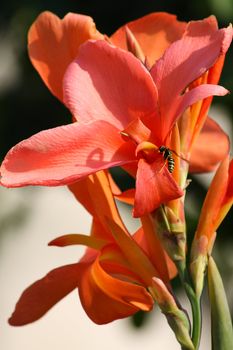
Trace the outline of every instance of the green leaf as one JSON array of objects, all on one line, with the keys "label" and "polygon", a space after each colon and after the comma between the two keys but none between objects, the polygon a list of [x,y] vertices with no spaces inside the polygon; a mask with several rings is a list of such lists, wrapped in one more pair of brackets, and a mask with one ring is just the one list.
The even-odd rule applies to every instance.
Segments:
[{"label": "green leaf", "polygon": [[212,344],[212,350],[233,350],[233,333],[232,326],[231,317],[226,296],[222,280],[220,274],[216,265],[212,257],[210,256],[208,266],[208,280],[209,296],[211,308],[211,322]]}]

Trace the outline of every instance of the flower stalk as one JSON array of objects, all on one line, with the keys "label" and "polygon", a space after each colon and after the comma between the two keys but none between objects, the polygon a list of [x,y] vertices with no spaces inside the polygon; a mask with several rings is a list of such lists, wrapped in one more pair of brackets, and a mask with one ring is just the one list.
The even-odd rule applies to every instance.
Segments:
[{"label": "flower stalk", "polygon": [[177,266],[179,274],[180,279],[187,296],[190,302],[191,307],[192,311],[192,330],[191,334],[192,334],[191,338],[195,349],[198,349],[201,337],[202,320],[201,309],[201,302],[200,297],[196,294],[194,288],[193,290],[192,282],[189,275],[186,265],[184,262],[177,262]]}]

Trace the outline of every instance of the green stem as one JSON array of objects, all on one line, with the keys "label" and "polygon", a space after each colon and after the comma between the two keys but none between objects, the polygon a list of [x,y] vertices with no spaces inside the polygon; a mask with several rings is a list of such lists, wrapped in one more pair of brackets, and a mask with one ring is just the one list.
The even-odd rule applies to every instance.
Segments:
[{"label": "green stem", "polygon": [[200,300],[195,294],[192,288],[186,286],[186,292],[191,304],[192,309],[193,321],[192,335],[192,339],[195,349],[198,349],[199,347],[200,340],[201,334],[202,319],[201,318],[201,309]]},{"label": "green stem", "polygon": [[182,283],[187,296],[190,302],[192,310],[192,339],[195,349],[198,350],[200,341],[202,324],[201,309],[201,307],[200,298],[197,297],[193,288],[192,287],[191,281],[186,268],[185,263],[186,262],[177,262],[177,266]]}]

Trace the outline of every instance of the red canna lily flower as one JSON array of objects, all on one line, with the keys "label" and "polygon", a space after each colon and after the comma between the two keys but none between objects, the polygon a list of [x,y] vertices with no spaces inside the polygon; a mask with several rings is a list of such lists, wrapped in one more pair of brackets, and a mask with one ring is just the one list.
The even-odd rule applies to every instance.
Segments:
[{"label": "red canna lily flower", "polygon": [[203,84],[185,93],[182,92],[188,85],[211,67],[228,46],[232,35],[231,27],[202,36],[198,30],[200,23],[196,22],[196,37],[191,29],[185,37],[173,43],[165,52],[163,57],[155,63],[150,72],[134,56],[103,41],[90,41],[80,47],[78,57],[68,68],[64,81],[64,99],[72,113],[80,122],[42,132],[20,143],[10,151],[2,165],[1,173],[3,185],[13,187],[28,185],[61,185],[68,184],[96,171],[114,166],[137,165],[136,188],[134,216],[141,216],[152,211],[161,204],[181,196],[183,193],[164,164],[163,154],[158,149],[163,145],[169,146],[170,133],[176,121],[186,108],[197,101],[212,95],[223,95],[227,93],[227,89],[211,84]]},{"label": "red canna lily flower", "polygon": [[[75,59],[78,54],[80,45],[89,39],[106,40],[123,49],[133,51],[128,39],[129,34],[134,43],[132,44],[137,46],[145,64],[151,68],[157,59],[161,57],[166,49],[175,41],[179,39],[185,34],[187,27],[187,22],[177,21],[176,16],[164,12],[152,13],[136,20],[128,23],[120,28],[110,37],[103,35],[97,31],[92,18],[84,15],[69,13],[62,20],[48,10],[39,15],[31,27],[28,34],[28,46],[29,56],[32,63],[40,75],[44,82],[54,95],[63,101],[63,95],[62,82],[65,71],[69,64]],[[205,171],[212,171],[229,150],[228,138],[220,128],[209,128],[209,124],[208,119],[206,127],[209,133],[201,129],[205,119],[205,115],[211,102],[211,98],[205,100],[204,104],[200,111],[200,117],[202,114],[202,123],[198,122],[198,128],[201,132],[199,142],[194,143],[193,153],[190,162],[190,171],[200,172]],[[209,71],[207,83],[217,84],[221,73],[225,55],[223,54]],[[210,16],[209,18],[202,22],[203,27],[202,31],[210,31],[214,32],[218,30],[217,22],[214,16]],[[211,148],[205,146],[211,144],[216,138],[222,147],[214,147],[215,142]],[[187,148],[189,141],[186,136],[184,142]],[[197,117],[197,109],[194,107],[194,113]],[[199,133],[195,132],[195,139]],[[207,162],[203,162],[203,158],[207,160]],[[203,157],[199,157],[201,152]]]},{"label": "red canna lily flower", "polygon": [[[100,324],[107,323],[120,318],[129,316],[140,310],[149,311],[153,306],[154,302],[147,288],[154,287],[153,277],[158,277],[169,289],[169,265],[163,254],[158,255],[159,241],[157,246],[150,246],[149,250],[141,227],[132,237],[127,231],[118,213],[111,191],[107,173],[99,172],[76,184],[71,185],[71,190],[79,200],[90,212],[94,217],[91,235],[73,234],[62,236],[52,241],[49,245],[61,247],[69,245],[84,244],[88,247],[84,255],[78,263],[68,265],[57,268],[25,290],[16,306],[15,310],[9,321],[11,325],[19,326],[32,322],[40,318],[54,305],[73,290],[78,288],[81,301],[84,308],[89,317],[96,323]],[[152,253],[153,260],[150,259]]]}]

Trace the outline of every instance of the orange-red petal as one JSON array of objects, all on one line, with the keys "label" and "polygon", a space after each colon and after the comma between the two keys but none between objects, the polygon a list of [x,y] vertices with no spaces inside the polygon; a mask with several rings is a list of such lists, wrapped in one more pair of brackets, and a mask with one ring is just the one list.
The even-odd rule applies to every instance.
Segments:
[{"label": "orange-red petal", "polygon": [[[224,90],[211,84],[199,88],[199,90],[190,91],[181,96],[187,86],[213,66],[217,59],[220,57],[230,44],[232,37],[232,27],[225,28],[212,33],[207,34],[202,30],[203,24],[206,20],[198,21],[193,23],[193,27],[200,29],[197,36],[187,35],[172,44],[165,52],[162,58],[155,63],[150,72],[158,89],[160,105],[161,121],[161,126],[159,129],[163,136],[166,137],[171,128],[173,122],[184,109],[195,102],[208,96],[208,90],[213,90],[212,95],[224,94]],[[179,107],[175,104],[182,102]],[[166,115],[166,124],[163,120]],[[200,95],[197,99],[197,95]]]},{"label": "orange-red petal", "polygon": [[216,230],[217,228],[216,224],[217,224],[220,211],[222,205],[227,192],[229,175],[229,156],[227,156],[222,162],[219,167],[212,181],[206,196],[201,212],[197,230],[196,235],[196,239],[203,235],[208,237],[209,240]]},{"label": "orange-red petal", "polygon": [[114,195],[115,198],[121,202],[131,205],[134,205],[135,191],[135,189],[131,189],[127,190],[122,192],[122,193]]},{"label": "orange-red petal", "polygon": [[134,161],[135,157],[134,153],[135,149],[134,145],[123,141],[117,129],[112,125],[101,120],[92,123],[86,124],[75,123],[47,130],[42,131],[21,142],[10,150],[3,161],[1,168],[1,183],[7,187],[19,187],[27,185],[34,185],[55,186],[69,184],[85,177],[100,170]]},{"label": "orange-red petal", "polygon": [[40,14],[31,27],[28,34],[28,46],[29,56],[34,66],[47,86],[56,97],[63,101],[63,97],[62,82],[65,71],[67,67],[74,59],[78,53],[79,46],[89,39],[104,39],[104,36],[97,31],[92,18],[84,15],[69,13],[62,19],[59,18],[51,12],[47,11]]},{"label": "orange-red petal", "polygon": [[138,168],[136,182],[136,190],[134,212],[133,211],[134,217],[140,217],[151,212],[157,208],[162,204],[174,199],[181,197],[183,195],[183,191],[179,187],[168,170],[164,160],[161,155],[161,160],[157,160],[150,164],[143,159],[139,159]]},{"label": "orange-red petal", "polygon": [[[73,194],[78,201],[79,202],[83,205],[86,210],[93,216],[95,215],[93,198],[92,197],[88,190],[88,185],[91,180],[92,182],[92,175],[90,175],[81,180],[68,185],[69,190],[73,193]],[[98,172],[94,175],[97,176]]]},{"label": "orange-red petal", "polygon": [[[186,27],[186,23],[177,20],[175,15],[170,14],[161,12],[156,13],[152,13],[136,20],[131,22],[127,23],[127,26],[131,31],[135,37],[143,51],[146,57],[147,62],[150,67],[154,64],[157,59],[161,57],[167,47],[174,41],[178,40],[182,35]],[[121,26],[111,37],[111,41],[117,46],[127,50],[127,45],[125,31],[125,26]]]},{"label": "orange-red petal", "polygon": [[197,142],[195,142],[191,155],[190,164],[190,172],[209,172],[214,170],[219,162],[228,154],[229,150],[229,138],[226,134],[215,121],[208,117],[201,132],[198,137]]},{"label": "orange-red petal", "polygon": [[35,282],[24,291],[16,305],[15,310],[9,320],[10,325],[19,326],[24,325],[35,321],[41,317],[59,301],[73,290],[78,287],[80,278],[84,268],[84,265],[80,264],[72,264],[57,268],[48,273],[45,277]]},{"label": "orange-red petal", "polygon": [[143,64],[130,53],[113,46],[106,42],[98,40],[99,41],[89,41],[81,46],[79,52],[77,59],[70,64],[64,76],[64,100],[67,106],[75,117],[81,122],[85,123],[96,120],[107,121],[121,131],[132,121],[147,115],[155,115],[157,112],[157,90],[150,74]]},{"label": "orange-red petal", "polygon": [[114,320],[126,317],[133,314],[139,310],[149,311],[153,306],[153,299],[144,287],[121,280],[113,277],[103,270],[98,260],[96,259],[95,263],[90,266],[83,275],[79,291],[81,301],[84,308],[89,317],[97,324],[104,324]]},{"label": "orange-red petal", "polygon": [[216,228],[220,225],[222,221],[225,217],[230,209],[233,203],[233,160],[232,158],[229,164],[228,175],[228,180],[226,192],[223,200],[221,204],[221,206],[215,225]]},{"label": "orange-red petal", "polygon": [[152,278],[154,275],[158,275],[158,273],[146,254],[128,232],[120,227],[113,221],[108,220],[109,228],[117,244],[120,248],[126,260],[127,260],[134,271],[137,271],[137,273],[144,282],[145,286],[150,286]]},{"label": "orange-red petal", "polygon": [[141,235],[137,234],[135,238],[140,246],[143,244],[145,250],[151,262],[152,262],[159,274],[159,277],[162,278],[165,283],[169,283],[169,275],[167,261],[165,253],[157,234],[155,230],[155,226],[153,224],[153,219],[149,215],[145,215],[145,216],[141,218],[142,226],[141,230]]},{"label": "orange-red petal", "polygon": [[48,246],[54,246],[63,247],[71,245],[84,245],[97,250],[100,250],[107,242],[105,241],[92,236],[88,236],[83,234],[68,234],[56,238],[50,242],[49,242]]}]

